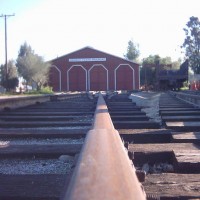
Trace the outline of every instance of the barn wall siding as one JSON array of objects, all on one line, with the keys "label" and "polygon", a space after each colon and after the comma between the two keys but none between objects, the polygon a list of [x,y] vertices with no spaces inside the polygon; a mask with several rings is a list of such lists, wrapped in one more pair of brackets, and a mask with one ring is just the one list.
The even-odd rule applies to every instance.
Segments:
[{"label": "barn wall siding", "polygon": [[50,77],[49,78],[52,82],[53,87],[55,91],[62,91],[61,84],[62,86],[61,79],[61,71],[57,66],[53,65],[52,65],[50,73]]},{"label": "barn wall siding", "polygon": [[67,71],[67,90],[70,91],[87,91],[87,71],[84,67],[83,65],[72,65]]},{"label": "barn wall siding", "polygon": [[102,90],[128,90],[139,89],[139,64],[131,62],[122,58],[117,57],[94,49],[89,47],[86,47],[82,49],[63,56],[55,59],[51,61],[52,65],[50,72],[50,84],[53,88],[54,91],[84,91],[93,90],[97,91]]},{"label": "barn wall siding", "polygon": [[88,78],[89,90],[94,91],[105,91],[109,90],[109,83],[108,70],[104,65],[100,64],[94,64],[88,71]]},{"label": "barn wall siding", "polygon": [[120,64],[115,70],[115,90],[131,90],[135,89],[135,77],[134,68],[133,68],[128,64]]}]

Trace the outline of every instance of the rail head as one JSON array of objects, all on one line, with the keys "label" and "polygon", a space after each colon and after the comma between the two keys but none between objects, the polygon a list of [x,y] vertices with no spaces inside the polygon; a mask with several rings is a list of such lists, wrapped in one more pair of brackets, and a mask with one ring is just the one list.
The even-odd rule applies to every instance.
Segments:
[{"label": "rail head", "polygon": [[107,106],[103,97],[101,93],[99,93],[99,95],[96,108],[95,112],[94,119],[92,127],[92,129],[113,129],[114,131],[114,126],[111,119],[110,114],[109,114]]},{"label": "rail head", "polygon": [[192,94],[190,94],[182,92],[178,92],[170,91],[171,94],[177,96],[183,97],[187,97],[195,99],[200,100],[200,95]]},{"label": "rail head", "polygon": [[170,94],[181,100],[193,105],[193,106],[198,107],[200,107],[200,95],[190,94],[182,92],[178,92],[170,91]]},{"label": "rail head", "polygon": [[118,131],[115,130],[109,115],[108,110],[102,95],[99,96],[99,97],[95,114],[95,118],[92,129],[88,132],[81,152],[70,182],[66,191],[61,198],[63,200],[90,200],[88,199],[97,200],[109,200],[113,199],[118,200],[142,200],[147,198],[137,178],[134,167],[129,159],[126,151],[119,135]]}]

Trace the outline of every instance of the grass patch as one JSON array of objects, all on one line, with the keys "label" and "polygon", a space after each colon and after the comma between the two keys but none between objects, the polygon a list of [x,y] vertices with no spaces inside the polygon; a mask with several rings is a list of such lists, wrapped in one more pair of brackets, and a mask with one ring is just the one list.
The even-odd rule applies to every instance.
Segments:
[{"label": "grass patch", "polygon": [[44,87],[39,90],[33,90],[26,92],[23,93],[25,94],[35,95],[42,94],[53,94],[54,92],[53,93],[52,87],[51,87],[47,86],[49,87]]},{"label": "grass patch", "polygon": [[183,87],[179,89],[182,91],[189,90],[189,87]]}]

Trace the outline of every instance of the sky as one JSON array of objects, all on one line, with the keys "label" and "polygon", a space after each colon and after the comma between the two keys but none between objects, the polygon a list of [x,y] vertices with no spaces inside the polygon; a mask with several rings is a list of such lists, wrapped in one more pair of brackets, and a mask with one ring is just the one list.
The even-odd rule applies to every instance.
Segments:
[{"label": "sky", "polygon": [[[180,47],[183,43],[185,36],[183,29],[191,16],[200,17],[200,0],[0,0],[0,15],[10,15],[14,13],[16,15],[7,18],[7,36],[8,60],[12,59],[16,60],[21,45],[27,42],[38,55],[43,56],[45,61],[67,54],[87,46],[121,57],[127,52],[128,41],[132,40],[139,45],[140,55],[140,59],[157,54],[163,57],[170,56],[174,61],[183,56]],[[0,16],[0,64],[5,63],[5,39],[4,18]]]}]

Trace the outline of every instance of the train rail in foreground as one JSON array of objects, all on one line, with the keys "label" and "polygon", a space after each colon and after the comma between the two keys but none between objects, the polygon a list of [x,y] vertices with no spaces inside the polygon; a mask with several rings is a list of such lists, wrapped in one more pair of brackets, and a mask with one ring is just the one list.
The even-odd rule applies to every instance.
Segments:
[{"label": "train rail in foreground", "polygon": [[[104,97],[108,107],[99,102],[94,121],[93,117],[97,103],[96,98],[90,98],[86,95],[76,96],[72,99],[70,95],[61,100],[57,97],[45,102],[18,109],[10,109],[0,112],[0,199],[9,199],[53,200],[75,198],[72,194],[77,192],[78,187],[87,191],[81,192],[81,198],[88,198],[88,191],[95,195],[92,199],[98,199],[101,194],[103,199],[118,199],[110,195],[122,195],[123,199],[129,199],[131,192],[135,192],[131,181],[128,190],[126,178],[122,173],[126,170],[124,162],[120,157],[127,157],[123,144],[114,149],[120,141],[118,133],[125,142],[129,157],[134,164],[134,169],[128,160],[128,165],[131,165],[131,173],[135,173],[135,169],[144,171],[139,178],[143,185],[148,200],[157,199],[163,200],[168,199],[200,199],[200,193],[200,145],[199,121],[200,111],[196,108],[183,102],[168,94],[163,93],[158,100],[158,94],[148,93],[135,93],[130,96],[126,94],[114,95],[110,98]],[[132,96],[143,95],[149,97],[156,96],[157,101],[153,100],[154,104],[153,109],[156,109],[156,102],[160,101],[160,117],[162,121],[162,127],[153,120],[158,118],[151,118],[148,114],[148,108],[143,110],[138,101],[131,100]],[[83,141],[88,132],[88,135],[83,149],[90,152],[89,147],[95,151],[95,155],[80,153],[83,145]],[[86,158],[90,168],[84,168],[82,154]],[[21,171],[14,166],[23,163]],[[111,172],[103,176],[103,171],[111,169]],[[101,180],[108,185],[99,185]],[[92,138],[96,144],[90,143]],[[104,125],[110,127],[105,130]],[[80,161],[76,161],[80,154]],[[76,174],[71,179],[73,172]],[[181,126],[179,119],[183,122]],[[2,169],[6,164],[7,168]],[[195,123],[195,128],[191,125]],[[8,168],[13,168],[10,172]],[[77,184],[77,180],[82,181]],[[89,184],[92,179],[93,183]],[[114,171],[115,167],[118,171]]]},{"label": "train rail in foreground", "polygon": [[70,182],[68,186],[65,190],[63,195],[62,200],[83,200],[94,199],[98,200],[107,199],[113,199],[117,200],[132,199],[146,199],[145,194],[137,178],[135,169],[132,165],[127,153],[122,142],[118,132],[115,130],[105,102],[102,95],[100,93],[95,113],[95,117],[92,128],[88,133],[77,163]]}]

